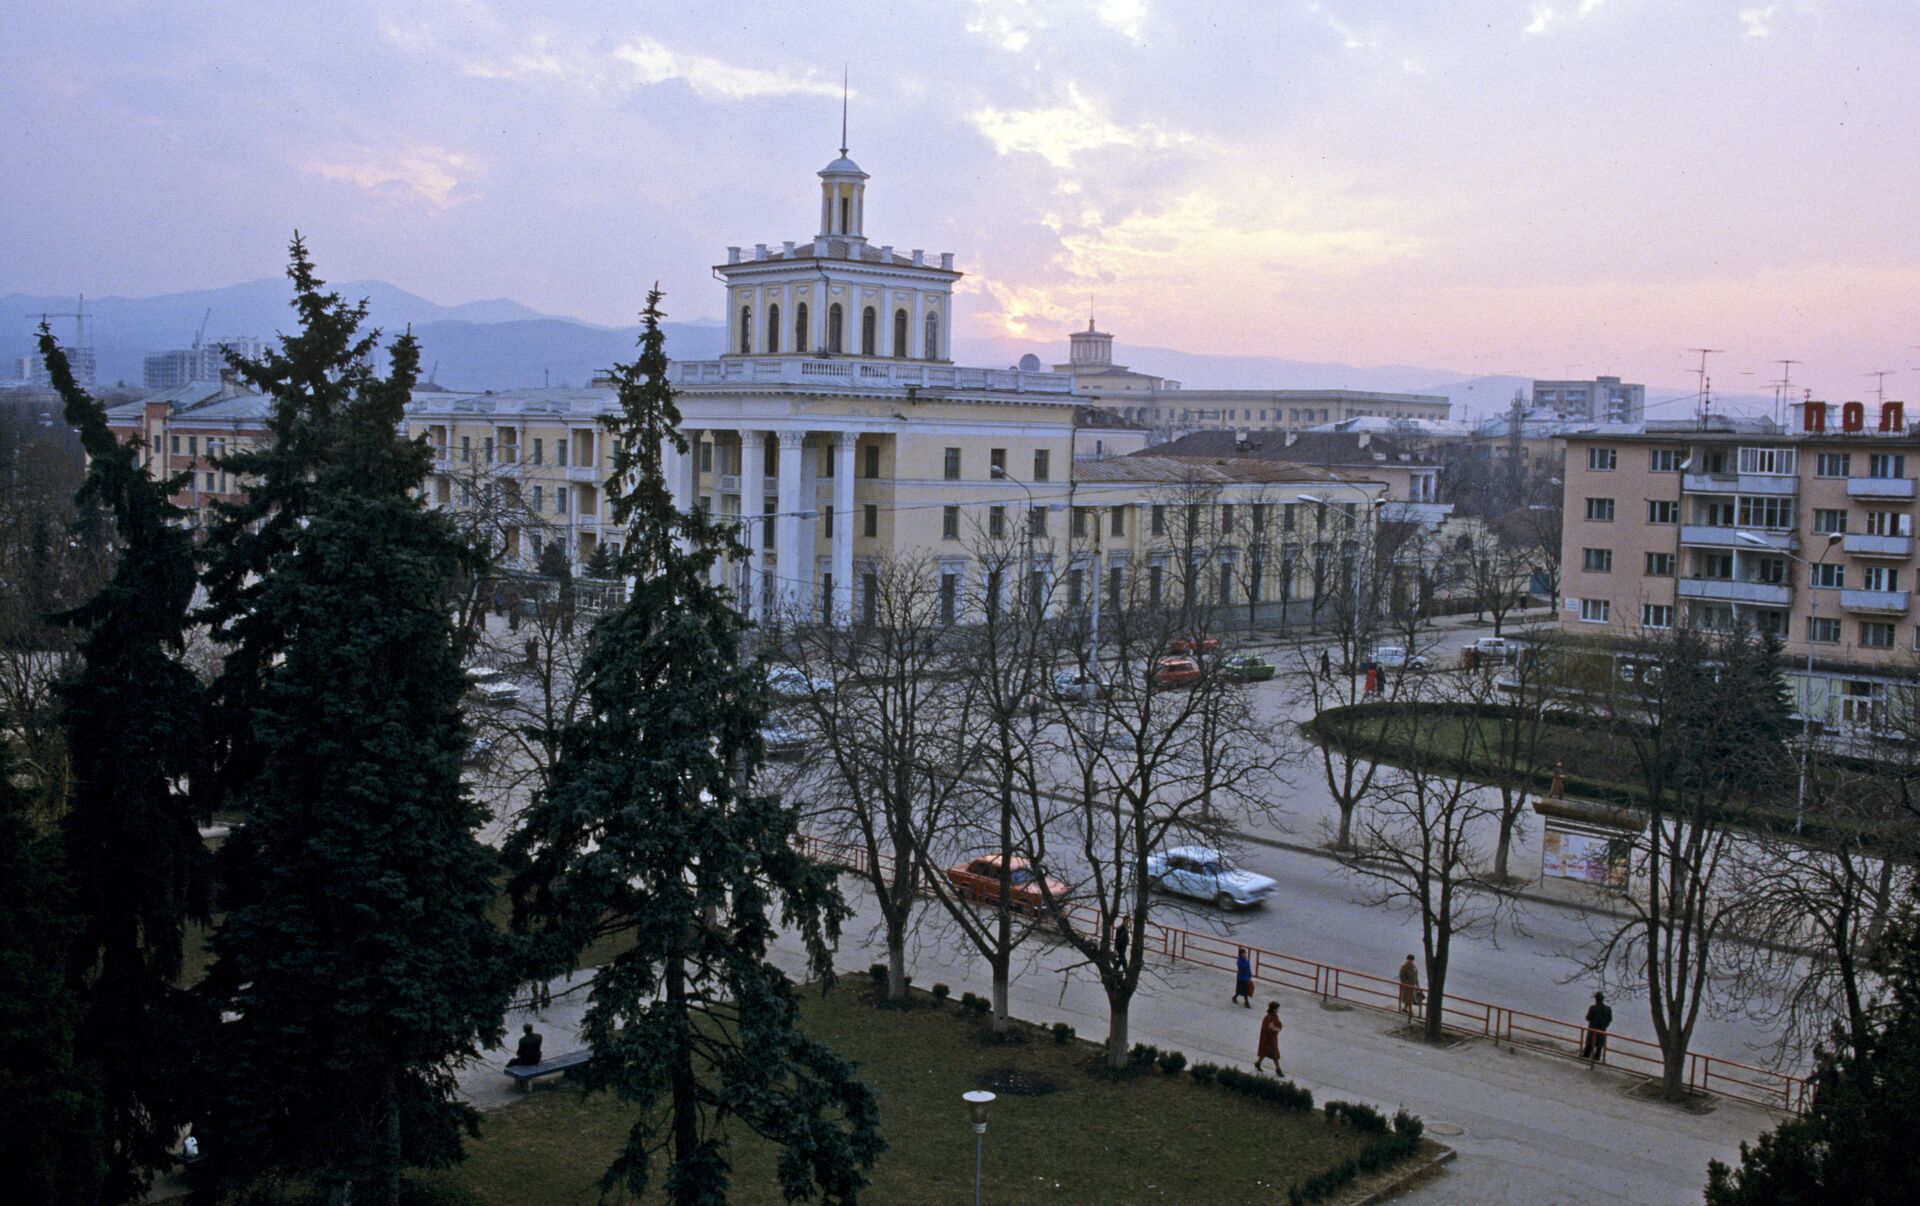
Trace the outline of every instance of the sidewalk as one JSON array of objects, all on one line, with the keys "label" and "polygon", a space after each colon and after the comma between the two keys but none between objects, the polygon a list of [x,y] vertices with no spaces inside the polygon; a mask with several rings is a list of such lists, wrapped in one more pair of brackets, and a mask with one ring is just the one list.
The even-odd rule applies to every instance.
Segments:
[{"label": "sidewalk", "polygon": [[[1776,1118],[1760,1109],[1726,1101],[1704,1116],[1623,1095],[1639,1078],[1476,1041],[1435,1048],[1398,1035],[1395,1018],[1371,1010],[1327,1010],[1311,995],[1283,990],[1261,994],[1281,1001],[1283,1062],[1291,1079],[1313,1090],[1317,1099],[1366,1101],[1388,1111],[1403,1105],[1425,1118],[1434,1137],[1461,1153],[1442,1176],[1397,1201],[1416,1203],[1676,1203],[1698,1201],[1709,1158],[1735,1159],[1740,1143],[1775,1125]],[[1150,961],[1132,1011],[1130,1038],[1219,1063],[1249,1068],[1260,1012],[1230,1005],[1228,977],[1217,973]],[[1102,1039],[1106,1029],[1105,995],[1068,947],[1039,944],[1017,962],[1009,1002],[1014,1015],[1035,1022],[1067,1021],[1085,1038]],[[948,983],[955,994],[991,991],[985,969],[929,904],[907,958],[915,984]],[[841,884],[856,912],[844,933],[835,964],[843,975],[858,975],[884,955],[870,932],[872,911],[862,886],[845,877]],[[573,1050],[585,1001],[583,975],[571,985],[582,990],[540,1015],[509,1014],[509,1039],[530,1019],[543,1033],[549,1055]],[[500,1070],[509,1053],[498,1049],[460,1073],[460,1091],[482,1109],[500,1108],[520,1096]],[[783,937],[775,947],[775,961],[798,976],[805,965],[798,943]]]}]

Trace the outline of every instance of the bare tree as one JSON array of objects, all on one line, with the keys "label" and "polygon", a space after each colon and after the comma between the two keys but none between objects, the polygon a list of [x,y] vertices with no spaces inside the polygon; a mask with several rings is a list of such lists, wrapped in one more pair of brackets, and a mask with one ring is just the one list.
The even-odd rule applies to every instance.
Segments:
[{"label": "bare tree", "polygon": [[1458,775],[1477,743],[1472,724],[1437,724],[1416,705],[1457,697],[1472,687],[1470,671],[1458,670],[1406,677],[1408,684],[1384,726],[1398,753],[1398,766],[1385,772],[1360,819],[1357,841],[1342,865],[1372,889],[1372,901],[1409,912],[1420,920],[1425,982],[1423,1036],[1430,1042],[1441,1038],[1452,945],[1456,937],[1494,933],[1509,900],[1483,875],[1485,840],[1497,826],[1498,815],[1480,787]]},{"label": "bare tree", "polygon": [[1526,551],[1492,525],[1477,520],[1469,523],[1463,537],[1458,560],[1478,618],[1483,614],[1491,615],[1495,636],[1502,635],[1507,616],[1518,606],[1523,596],[1518,588],[1532,566]]},{"label": "bare tree", "polygon": [[1516,882],[1510,871],[1511,844],[1524,825],[1529,797],[1539,771],[1542,741],[1547,730],[1549,701],[1555,694],[1556,642],[1550,632],[1535,632],[1516,658],[1506,662],[1490,659],[1478,662],[1471,674],[1463,676],[1462,698],[1475,705],[1479,744],[1477,761],[1497,801],[1497,831],[1491,876],[1498,884]]}]

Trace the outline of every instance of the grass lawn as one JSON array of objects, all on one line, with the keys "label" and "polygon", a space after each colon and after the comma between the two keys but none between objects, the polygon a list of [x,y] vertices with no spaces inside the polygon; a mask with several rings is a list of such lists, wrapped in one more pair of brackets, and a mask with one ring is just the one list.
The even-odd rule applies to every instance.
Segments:
[{"label": "grass lawn", "polygon": [[[1038,1097],[1002,1093],[991,1109],[985,1159],[987,1200],[1000,1203],[1047,1201],[1086,1203],[1203,1202],[1213,1206],[1284,1201],[1287,1185],[1358,1153],[1365,1138],[1346,1125],[1328,1123],[1320,1112],[1292,1113],[1219,1087],[1151,1071],[1113,1080],[1098,1071],[1095,1049],[1076,1040],[1062,1045],[1038,1028],[1019,1027],[1025,1042],[999,1046],[981,1041],[988,1025],[916,992],[921,1006],[906,1010],[876,1009],[868,982],[847,977],[825,998],[810,990],[804,998],[803,1028],[856,1062],[881,1099],[880,1127],[890,1146],[874,1170],[866,1200],[878,1203],[958,1203],[970,1200],[973,1144],[960,1095],[1010,1067],[1055,1089]],[[633,1109],[604,1094],[587,1099],[567,1084],[548,1082],[520,1102],[487,1115],[462,1167],[423,1176],[450,1199],[531,1206],[598,1201],[597,1181],[630,1127]],[[735,1174],[731,1203],[780,1203],[770,1146],[736,1129],[730,1148]]]}]

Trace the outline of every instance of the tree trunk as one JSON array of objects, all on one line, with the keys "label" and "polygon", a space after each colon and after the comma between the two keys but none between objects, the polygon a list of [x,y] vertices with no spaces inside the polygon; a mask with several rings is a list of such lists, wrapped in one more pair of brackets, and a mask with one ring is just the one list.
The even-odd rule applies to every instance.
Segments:
[{"label": "tree trunk", "polygon": [[[699,1124],[696,1079],[690,1046],[684,1035],[676,1043],[670,1057],[671,1120],[668,1183],[673,1182],[672,1167],[692,1157],[699,1145]],[[685,970],[677,950],[669,950],[665,965],[665,997],[671,1011],[691,1025],[686,1012]],[[696,1203],[706,1187],[693,1179],[681,1181],[682,1202]]]},{"label": "tree trunk", "polygon": [[887,924],[887,950],[888,972],[887,1000],[895,1002],[903,1001],[907,994],[903,928],[896,920],[889,918]]},{"label": "tree trunk", "polygon": [[1430,1043],[1437,1043],[1443,1038],[1444,1003],[1445,985],[1447,969],[1444,961],[1436,961],[1430,968],[1429,980],[1426,991],[1423,1039]]},{"label": "tree trunk", "polygon": [[1351,830],[1355,804],[1336,800],[1340,816],[1335,848],[1344,851],[1352,848]]},{"label": "tree trunk", "polygon": [[1504,800],[1499,822],[1493,870],[1493,875],[1496,882],[1504,883],[1510,878],[1509,871],[1510,852],[1513,833],[1518,817],[1518,806],[1509,806]]},{"label": "tree trunk", "polygon": [[384,1117],[381,1121],[381,1133],[377,1146],[381,1161],[375,1171],[372,1197],[377,1206],[401,1206],[402,1130],[398,1060],[389,1062],[385,1088]]},{"label": "tree trunk", "polygon": [[1671,1051],[1663,1052],[1662,1096],[1665,1100],[1675,1102],[1684,1100],[1687,1090],[1685,1079],[1687,1052],[1684,1046],[1676,1043]]},{"label": "tree trunk", "polygon": [[1129,1019],[1130,997],[1119,997],[1109,991],[1110,1014],[1108,1035],[1106,1040],[1107,1066],[1114,1069],[1124,1069],[1127,1065],[1129,1049]]},{"label": "tree trunk", "polygon": [[1008,1004],[1009,978],[1004,967],[995,968],[992,988],[993,1020],[993,1033],[1006,1033],[1009,1028],[1009,1008]]}]

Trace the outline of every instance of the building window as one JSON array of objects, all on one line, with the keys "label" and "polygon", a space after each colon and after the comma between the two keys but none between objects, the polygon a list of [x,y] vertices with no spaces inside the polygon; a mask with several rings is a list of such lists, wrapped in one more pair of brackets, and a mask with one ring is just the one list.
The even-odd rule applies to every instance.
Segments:
[{"label": "building window", "polygon": [[1154,536],[1164,536],[1166,532],[1165,515],[1165,505],[1155,504],[1150,508],[1150,533]]},{"label": "building window", "polygon": [[1038,482],[1050,481],[1050,451],[1046,449],[1038,449],[1034,451],[1033,464],[1033,481]]},{"label": "building window", "polygon": [[942,533],[943,539],[952,540],[960,539],[960,507],[952,505],[943,507],[942,520]]},{"label": "building window", "polygon": [[1894,646],[1895,636],[1895,624],[1888,622],[1863,621],[1860,626],[1860,644],[1865,648],[1890,649]]},{"label": "building window", "polygon": [[703,440],[698,443],[699,465],[700,472],[709,473],[713,472],[713,455],[715,445],[709,441]]},{"label": "building window", "polygon": [[[171,454],[176,456],[181,454],[181,437],[177,435],[170,436]],[[465,442],[465,438],[463,436],[463,446]]]},{"label": "building window", "polygon": [[1295,530],[1296,524],[1296,510],[1297,504],[1289,503],[1283,504],[1282,527],[1283,532],[1291,532]]},{"label": "building window", "polygon": [[861,355],[871,356],[875,354],[876,332],[876,317],[875,310],[871,307],[865,307],[862,313],[861,338]]},{"label": "building window", "polygon": [[796,305],[796,313],[794,333],[794,346],[796,352],[803,353],[809,351],[809,306],[803,302]]},{"label": "building window", "polygon": [[563,467],[569,465],[569,447],[568,440],[564,438],[555,442],[556,464]]},{"label": "building window", "polygon": [[540,513],[543,507],[543,487],[537,484],[532,487],[532,498],[531,509],[535,514]]},{"label": "building window", "polygon": [[833,538],[834,532],[835,508],[831,505],[827,505],[822,508],[823,536],[829,539]]},{"label": "building window", "polygon": [[[1678,503],[1670,500],[1649,500],[1646,519],[1649,524],[1673,524],[1677,522],[1679,512]],[[1591,512],[1593,502],[1602,501],[1607,503],[1608,513],[1607,518],[1611,518],[1611,500],[1595,500],[1589,499],[1589,518],[1593,518]]]},{"label": "building window", "polygon": [[1642,613],[1642,626],[1651,629],[1670,629],[1673,625],[1674,608],[1670,605],[1654,604],[1643,604]]},{"label": "building window", "polygon": [[1810,640],[1815,643],[1838,643],[1841,638],[1842,625],[1840,619],[1815,617],[1809,621]]},{"label": "building window", "polygon": [[1675,568],[1675,555],[1671,553],[1650,552],[1645,554],[1645,575],[1652,577],[1673,577]]},{"label": "building window", "polygon": [[1696,562],[1697,572],[1695,576],[1716,580],[1731,580],[1734,575],[1734,557],[1729,553],[1705,553],[1699,555]]},{"label": "building window", "polygon": [[1904,454],[1876,453],[1869,457],[1869,477],[1877,479],[1898,479],[1904,477]]},{"label": "building window", "polygon": [[1810,585],[1815,588],[1844,589],[1845,583],[1845,566],[1838,564],[1815,564],[1810,567]]},{"label": "building window", "polygon": [[568,513],[569,507],[568,487],[560,486],[555,489],[555,513],[564,515]]},{"label": "building window", "polygon": [[988,571],[986,577],[986,588],[984,598],[984,609],[989,620],[996,618],[999,614],[1002,591],[1002,571],[996,568]]},{"label": "building window", "polygon": [[1004,538],[1006,528],[1005,519],[1005,507],[996,505],[989,508],[989,516],[988,533],[991,538]]},{"label": "building window", "polygon": [[1117,538],[1125,537],[1125,520],[1126,508],[1122,506],[1115,506],[1110,509],[1110,536]]},{"label": "building window", "polygon": [[1583,568],[1586,572],[1599,573],[1610,573],[1612,568],[1612,550],[1604,548],[1585,548],[1583,552]]},{"label": "building window", "polygon": [[752,314],[750,306],[743,306],[740,311],[739,326],[739,353],[746,354],[751,353],[751,330]]},{"label": "building window", "polygon": [[865,476],[869,479],[878,479],[880,475],[880,447],[876,444],[869,444],[864,447],[865,465]]},{"label": "building window", "polygon": [[1843,509],[1834,509],[1816,508],[1813,512],[1813,532],[1820,534],[1844,534],[1847,530],[1847,511]]},{"label": "building window", "polygon": [[1762,608],[1753,612],[1756,630],[1761,634],[1784,640],[1788,634],[1788,622],[1786,612],[1778,609]]},{"label": "building window", "polygon": [[1088,515],[1090,508],[1077,506],[1072,509],[1072,521],[1071,525],[1072,535],[1077,538],[1085,538],[1088,534]]},{"label": "building window", "polygon": [[1588,465],[1589,471],[1600,472],[1611,472],[1615,470],[1617,463],[1617,450],[1610,447],[1593,447],[1588,449]]},{"label": "building window", "polygon": [[544,463],[544,440],[535,437],[532,441],[532,449],[531,464],[540,465]]},{"label": "building window", "polygon": [[1863,589],[1870,591],[1890,592],[1898,590],[1898,570],[1889,567],[1872,566],[1863,568]]},{"label": "building window", "polygon": [[990,453],[990,478],[997,479],[1004,477],[1006,470],[1006,450],[1002,448],[991,448]]},{"label": "building window", "polygon": [[926,315],[924,327],[923,350],[923,358],[929,360],[939,359],[939,321],[937,313],[930,312]]},{"label": "building window", "polygon": [[877,622],[878,595],[877,578],[873,572],[867,572],[862,574],[862,621],[865,625],[872,626]]},{"label": "building window", "polygon": [[1766,496],[1741,496],[1738,500],[1738,523],[1740,527],[1785,531],[1794,528],[1794,507],[1792,499]]},{"label": "building window", "polygon": [[1909,513],[1889,511],[1867,511],[1865,518],[1865,532],[1870,535],[1903,537],[1912,536],[1912,517]]},{"label": "building window", "polygon": [[961,479],[961,449],[957,447],[947,447],[944,451],[944,479],[948,481],[956,481]]},{"label": "building window", "polygon": [[1083,606],[1084,570],[1078,567],[1069,569],[1068,578],[1069,587],[1067,605],[1070,610],[1078,611]]},{"label": "building window", "polygon": [[488,464],[495,463],[494,441],[493,437],[489,436],[482,440],[483,463]]},{"label": "building window", "polygon": [[1040,538],[1045,536],[1047,531],[1047,508],[1043,506],[1034,506],[1029,509],[1028,524],[1028,533],[1030,537]]},{"label": "building window", "polygon": [[844,352],[844,308],[838,303],[833,303],[829,306],[828,327],[828,352],[836,354]]},{"label": "building window", "polygon": [[1586,520],[1592,522],[1612,522],[1615,517],[1615,501],[1611,498],[1586,498],[1585,515]]},{"label": "building window", "polygon": [[1600,599],[1587,599],[1581,601],[1581,621],[1592,623],[1604,623],[1609,620],[1610,604],[1608,600]]},{"label": "building window", "polygon": [[1743,447],[1738,450],[1738,465],[1740,474],[1783,476],[1794,476],[1797,472],[1797,450],[1792,448],[1764,447]]},{"label": "building window", "polygon": [[1683,458],[1683,451],[1679,449],[1651,449],[1649,469],[1653,472],[1663,472],[1668,473],[1680,471],[1680,464]]},{"label": "building window", "polygon": [[908,333],[909,327],[907,311],[903,308],[896,310],[893,326],[893,357],[904,358],[908,355]]},{"label": "building window", "polygon": [[[1107,588],[1109,609],[1116,612],[1121,608],[1124,579],[1124,572],[1121,566],[1113,566],[1109,568]],[[1920,630],[1917,630],[1917,640],[1920,640]]]},{"label": "building window", "polygon": [[778,304],[771,304],[768,309],[766,350],[769,354],[778,353],[780,349],[780,310]]},{"label": "building window", "polygon": [[876,538],[878,534],[878,519],[879,509],[876,504],[867,504],[863,506],[864,520],[864,535],[868,538]]},{"label": "building window", "polygon": [[1164,567],[1160,565],[1149,566],[1149,605],[1155,607],[1161,606],[1163,597]]},{"label": "building window", "polygon": [[1816,475],[1820,477],[1835,478],[1844,478],[1850,476],[1850,453],[1818,453],[1816,459]]},{"label": "building window", "polygon": [[836,470],[837,449],[831,445],[821,449],[819,476],[825,478],[831,478],[835,476]]},{"label": "building window", "polygon": [[943,625],[952,626],[957,622],[958,577],[956,573],[943,573],[940,578],[939,599],[939,609],[940,621]]},{"label": "building window", "polygon": [[1754,570],[1754,581],[1771,585],[1785,585],[1788,581],[1787,562],[1785,558],[1775,557],[1761,557],[1751,562]]}]

